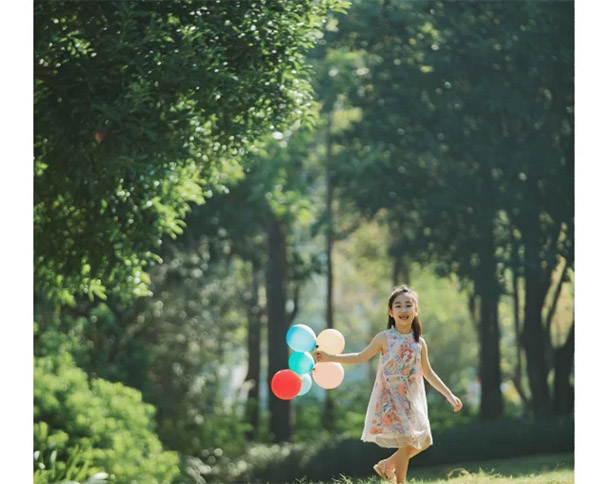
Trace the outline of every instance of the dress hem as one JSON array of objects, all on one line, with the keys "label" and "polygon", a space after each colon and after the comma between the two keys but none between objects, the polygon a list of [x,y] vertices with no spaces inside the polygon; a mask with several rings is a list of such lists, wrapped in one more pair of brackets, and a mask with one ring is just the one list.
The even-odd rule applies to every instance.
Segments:
[{"label": "dress hem", "polygon": [[[387,436],[386,440],[392,439],[398,442],[394,444],[389,444],[378,442],[377,436],[383,440],[381,433],[380,435],[370,438],[361,437],[361,441],[365,442],[374,443],[379,446],[383,448],[398,448],[402,447],[409,446],[413,447],[417,449],[421,449],[426,448],[433,445],[433,440],[431,436],[423,440],[418,444],[413,440],[402,436],[396,437]],[[416,441],[420,442],[417,438]]]}]

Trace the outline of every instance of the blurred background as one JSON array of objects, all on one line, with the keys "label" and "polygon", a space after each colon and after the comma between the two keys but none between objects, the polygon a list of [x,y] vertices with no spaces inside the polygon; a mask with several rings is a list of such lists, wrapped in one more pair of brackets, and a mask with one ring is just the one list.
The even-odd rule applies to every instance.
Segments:
[{"label": "blurred background", "polygon": [[422,325],[433,368],[465,405],[457,415],[439,393],[428,387],[429,416],[436,445],[415,459],[418,466],[573,451],[574,254],[574,2],[330,0],[291,2],[272,0],[190,1],[176,2],[34,2],[34,467],[36,483],[98,479],[121,483],[291,482],[302,477],[321,480],[340,475],[369,476],[372,464],[387,453],[359,440],[378,361],[345,367],[345,379],[336,390],[314,389],[290,401],[279,401],[268,389],[273,374],[289,366],[285,333],[292,324],[306,324],[317,332],[333,327],[345,336],[347,353],[360,351],[386,326],[388,297],[394,285],[408,283],[418,291]]}]

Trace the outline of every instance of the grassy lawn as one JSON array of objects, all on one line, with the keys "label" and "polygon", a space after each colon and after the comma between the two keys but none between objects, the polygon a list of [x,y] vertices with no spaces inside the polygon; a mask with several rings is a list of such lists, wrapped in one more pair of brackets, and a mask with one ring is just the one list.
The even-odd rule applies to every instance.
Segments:
[{"label": "grassy lawn", "polygon": [[[416,469],[414,459],[408,475],[408,483],[414,483],[437,484],[447,482],[452,484],[574,484],[574,457],[572,453],[549,455],[466,463],[437,467]],[[332,484],[377,484],[384,482],[377,477],[366,479],[352,479],[342,475],[342,479],[334,480]],[[306,481],[299,481],[303,484],[311,484]]]},{"label": "grassy lawn", "polygon": [[431,483],[449,482],[453,484],[493,483],[500,484],[504,483],[557,484],[574,483],[574,457],[572,453],[542,456],[538,456],[468,463],[440,467],[416,469],[414,460],[408,476],[410,482]]}]

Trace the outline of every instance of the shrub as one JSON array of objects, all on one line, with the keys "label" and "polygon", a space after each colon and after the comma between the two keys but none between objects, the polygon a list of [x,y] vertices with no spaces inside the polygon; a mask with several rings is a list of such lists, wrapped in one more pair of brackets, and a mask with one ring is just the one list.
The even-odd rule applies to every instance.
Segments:
[{"label": "shrub", "polygon": [[435,465],[441,463],[450,463],[499,458],[509,458],[530,455],[574,451],[574,422],[572,417],[553,417],[539,420],[523,419],[503,419],[491,422],[479,422],[434,433],[435,444],[428,450],[416,458],[418,465]]},{"label": "shrub", "polygon": [[76,484],[83,481],[87,484],[106,484],[110,476],[104,472],[97,472],[90,468],[91,461],[86,452],[78,447],[66,448],[68,437],[67,433],[60,431],[49,435],[48,426],[45,422],[35,423],[34,484],[47,484],[68,482]]},{"label": "shrub", "polygon": [[90,461],[92,470],[103,470],[115,475],[117,484],[130,483],[135,481],[149,484],[170,482],[179,472],[177,453],[163,451],[160,441],[154,432],[153,419],[154,408],[142,401],[140,392],[119,383],[113,383],[97,378],[89,380],[85,372],[76,366],[69,352],[56,355],[36,358],[34,366],[34,406],[36,451],[44,454],[44,448],[52,445],[59,446],[57,457],[62,461],[68,462],[76,447],[82,449],[82,461]]}]

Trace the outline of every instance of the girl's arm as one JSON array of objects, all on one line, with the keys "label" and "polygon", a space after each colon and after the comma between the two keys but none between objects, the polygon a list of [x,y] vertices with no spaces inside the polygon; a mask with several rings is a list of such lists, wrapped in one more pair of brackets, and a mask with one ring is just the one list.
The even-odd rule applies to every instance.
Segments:
[{"label": "girl's arm", "polygon": [[455,412],[459,411],[463,405],[459,398],[455,396],[432,369],[429,362],[427,345],[424,339],[420,338],[422,345],[422,350],[421,354],[423,375],[432,386],[438,391],[443,394],[453,407]]},{"label": "girl's arm", "polygon": [[316,362],[336,362],[344,364],[360,364],[366,362],[380,351],[382,347],[382,333],[378,333],[373,339],[369,345],[365,349],[358,353],[342,354],[331,355],[321,350],[315,350],[315,356]]}]

